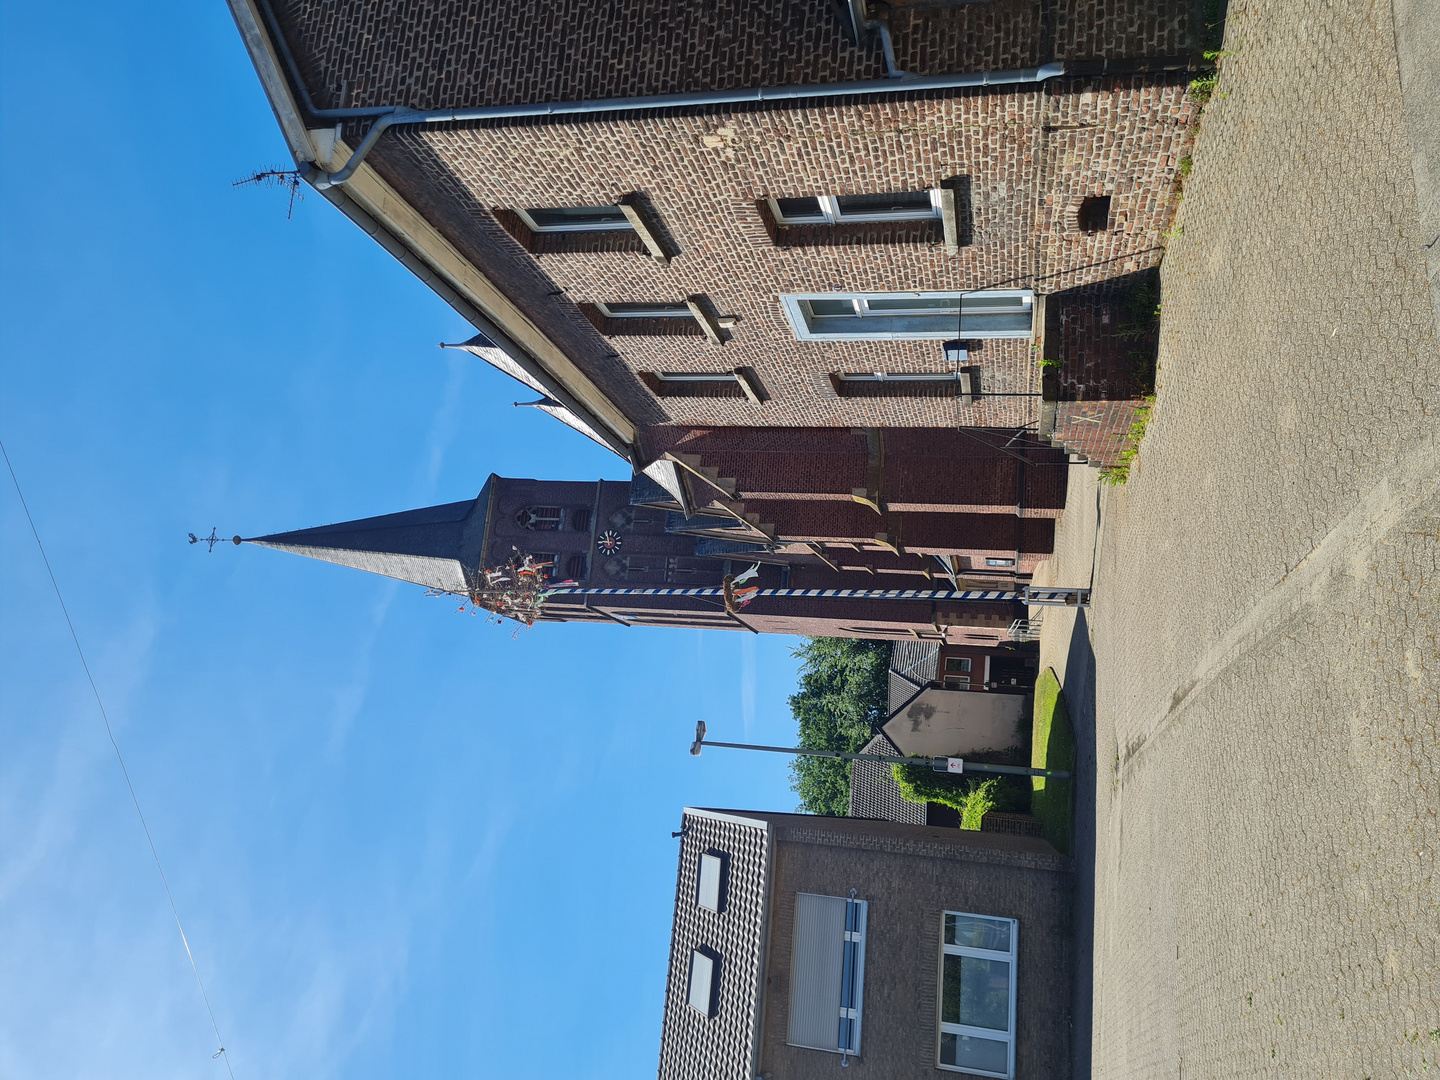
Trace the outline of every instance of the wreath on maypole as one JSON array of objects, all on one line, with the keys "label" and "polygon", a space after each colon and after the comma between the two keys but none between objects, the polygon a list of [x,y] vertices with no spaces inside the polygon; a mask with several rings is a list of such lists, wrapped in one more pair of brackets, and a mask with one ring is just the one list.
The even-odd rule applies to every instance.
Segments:
[{"label": "wreath on maypole", "polygon": [[550,582],[546,571],[553,566],[553,562],[536,562],[534,556],[512,547],[512,555],[501,565],[491,568],[465,572],[467,588],[463,593],[450,590],[431,590],[431,595],[459,597],[461,601],[458,611],[474,614],[484,611],[492,621],[499,622],[508,619],[530,627],[539,618],[545,601],[560,587],[576,585],[576,581]]}]

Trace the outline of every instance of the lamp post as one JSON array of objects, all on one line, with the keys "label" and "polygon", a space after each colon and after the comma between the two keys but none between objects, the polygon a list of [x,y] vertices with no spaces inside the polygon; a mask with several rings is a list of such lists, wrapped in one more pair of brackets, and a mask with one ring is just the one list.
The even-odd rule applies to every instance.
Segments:
[{"label": "lamp post", "polygon": [[[751,744],[740,744],[705,740],[707,728],[703,720],[696,723],[696,736],[690,747],[691,756],[699,756],[704,745],[847,760],[873,761],[886,764],[920,764],[926,759],[907,757],[853,753]],[[928,760],[933,770],[941,773],[959,774],[964,772],[1069,779],[1069,771],[1051,770],[983,763],[966,763],[964,759],[956,757],[933,757]]]}]

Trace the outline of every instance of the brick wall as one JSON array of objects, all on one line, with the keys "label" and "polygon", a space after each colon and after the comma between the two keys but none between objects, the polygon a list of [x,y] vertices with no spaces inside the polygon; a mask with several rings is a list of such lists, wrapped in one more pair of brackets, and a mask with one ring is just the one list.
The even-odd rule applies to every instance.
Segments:
[{"label": "brick wall", "polygon": [[1142,403],[1135,400],[1102,400],[1104,401],[1062,402],[1058,408],[1054,440],[1074,453],[1083,455],[1096,466],[1112,466],[1117,463],[1119,454],[1126,444],[1126,438]]},{"label": "brick wall", "polygon": [[[670,94],[723,88],[871,80],[886,76],[878,36],[852,45],[846,23],[825,0],[776,0],[759,5],[745,0],[559,0],[547,3],[486,3],[481,0],[383,0],[363,6],[347,0],[271,0],[289,40],[308,46],[297,52],[308,84],[319,107],[404,106],[427,109]],[[918,75],[1020,68],[1053,61],[1172,56],[1192,52],[1200,38],[1188,0],[1067,0],[1051,5],[1031,0],[993,0],[979,5],[896,9],[891,17],[898,67]]]},{"label": "brick wall", "polygon": [[[838,396],[830,377],[839,372],[934,372],[948,370],[939,340],[799,342],[778,298],[784,293],[1029,287],[1041,292],[1070,290],[1155,265],[1172,208],[1167,194],[1192,117],[1181,79],[1131,78],[1048,83],[1046,90],[974,91],[938,96],[647,116],[388,133],[369,160],[486,272],[641,426],[665,424],[1016,428],[1038,418],[1038,375],[1029,341],[972,340],[968,360],[982,391],[977,402],[958,396]],[[799,246],[774,243],[756,204],[769,197],[932,188],[956,177],[968,179],[972,242],[950,256],[938,240],[902,238],[864,244]],[[597,250],[588,242],[570,250],[530,252],[495,216],[530,206],[611,204],[629,192],[644,192],[676,255],[665,265],[636,250]],[[723,348],[695,335],[606,335],[585,310],[605,301],[677,302],[700,295],[716,315],[737,318]],[[742,366],[754,370],[767,400],[758,406],[743,398],[657,396],[640,377],[648,371],[719,372]],[[1113,228],[1097,233],[1080,232],[1074,218],[1080,199],[1100,192],[1111,196]]]},{"label": "brick wall", "polygon": [[760,1071],[794,1080],[834,1076],[840,1064],[836,1055],[786,1045],[795,896],[799,891],[846,897],[852,887],[868,902],[861,1056],[850,1061],[848,1074],[903,1079],[935,1078],[938,1034],[938,973],[943,911],[952,910],[1018,919],[1016,1076],[1069,1077],[1069,911],[1071,883],[1067,860],[1056,857],[1042,840],[893,823],[763,815],[777,822]]}]

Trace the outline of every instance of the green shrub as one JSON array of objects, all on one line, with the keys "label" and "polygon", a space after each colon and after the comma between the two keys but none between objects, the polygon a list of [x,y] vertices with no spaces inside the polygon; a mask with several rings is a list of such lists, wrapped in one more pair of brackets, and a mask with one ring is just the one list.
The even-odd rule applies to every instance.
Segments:
[{"label": "green shrub", "polygon": [[994,810],[1005,812],[1024,812],[1028,807],[1028,792],[1024,783],[1012,781],[1009,777],[994,776],[983,779],[936,772],[928,762],[915,764],[893,765],[892,772],[902,795],[908,801],[922,804],[932,802],[951,807],[961,814],[961,829],[979,831],[985,813]]}]

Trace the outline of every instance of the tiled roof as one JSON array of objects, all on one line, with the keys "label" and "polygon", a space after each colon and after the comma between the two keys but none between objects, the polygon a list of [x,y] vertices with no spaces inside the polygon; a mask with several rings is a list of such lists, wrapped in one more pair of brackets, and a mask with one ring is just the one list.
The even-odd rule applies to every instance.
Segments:
[{"label": "tiled roof", "polygon": [[[751,1080],[758,1051],[761,987],[773,837],[767,822],[728,812],[685,809],[683,821],[669,968],[665,999],[658,1080]],[[719,984],[714,1015],[707,1016],[688,1005],[691,955],[699,948],[716,959]],[[722,911],[715,913],[697,904],[699,860],[707,852],[725,855]]]},{"label": "tiled roof", "polygon": [[895,642],[892,652],[890,668],[918,685],[924,685],[937,679],[940,644],[934,641],[910,640]]},{"label": "tiled roof", "polygon": [[[850,788],[850,816],[856,818],[868,818],[922,825],[926,823],[926,805],[903,799],[894,780],[890,765],[875,762],[855,761],[852,765]],[[867,754],[894,755],[900,753],[885,734],[878,734],[860,751]]]}]

